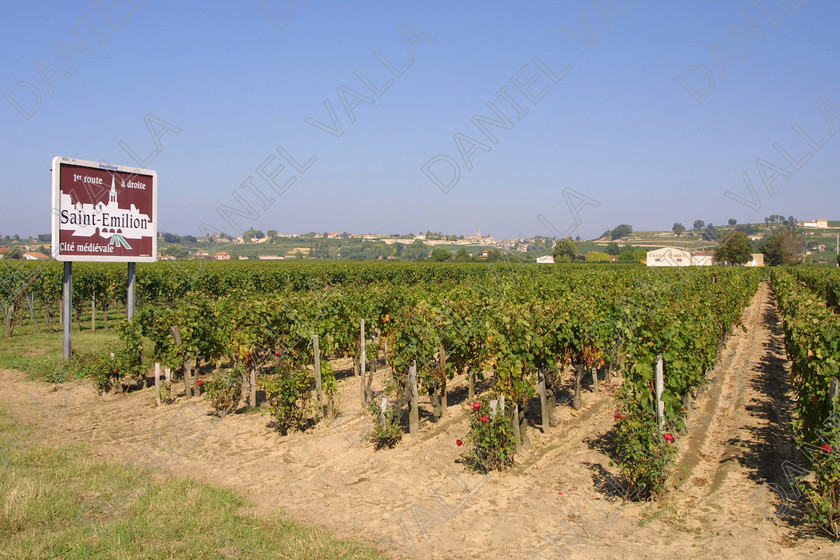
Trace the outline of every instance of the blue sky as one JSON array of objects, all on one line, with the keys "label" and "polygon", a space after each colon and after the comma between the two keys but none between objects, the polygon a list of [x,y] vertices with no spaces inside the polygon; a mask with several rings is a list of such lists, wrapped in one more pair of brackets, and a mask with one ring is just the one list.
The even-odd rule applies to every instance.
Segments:
[{"label": "blue sky", "polygon": [[[333,231],[401,233],[431,230],[467,234],[477,227],[498,237],[569,233],[590,239],[622,222],[639,229],[669,229],[674,221],[761,221],[769,213],[840,220],[837,202],[840,138],[834,137],[840,112],[840,39],[836,31],[840,3],[828,0],[740,0],[689,2],[640,0],[536,2],[334,2],[287,0],[235,2],[69,1],[4,4],[1,42],[0,92],[2,218],[0,234],[35,234],[50,231],[50,160],[57,155],[129,165],[144,161],[159,174],[159,230],[195,234],[203,224],[232,234],[253,227],[284,232]],[[476,113],[495,118],[488,101],[503,115],[504,127],[487,126],[491,139],[470,120]],[[423,166],[440,154],[460,168],[456,183],[449,163],[432,165],[442,189],[423,171]],[[86,55],[68,49],[66,61],[54,47],[57,42],[80,45],[74,33],[90,46]],[[242,207],[250,217],[221,216],[219,207]],[[324,102],[328,99],[343,134],[324,131],[335,127]],[[281,162],[286,166],[274,179],[279,193],[257,172],[269,177]],[[727,30],[734,25],[754,30],[735,39]],[[693,96],[677,78],[691,67],[684,80],[696,90]],[[498,93],[504,86],[521,113]],[[755,187],[751,194],[743,178],[746,172]],[[255,190],[240,187],[251,176]],[[303,172],[281,155],[280,146]],[[363,84],[361,73],[378,92]]]}]

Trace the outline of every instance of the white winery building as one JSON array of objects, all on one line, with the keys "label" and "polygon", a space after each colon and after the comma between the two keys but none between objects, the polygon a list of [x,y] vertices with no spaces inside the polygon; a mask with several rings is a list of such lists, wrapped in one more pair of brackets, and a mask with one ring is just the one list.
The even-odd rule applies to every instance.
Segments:
[{"label": "white winery building", "polygon": [[[646,262],[647,266],[710,266],[716,264],[713,259],[713,253],[704,251],[702,252],[693,252],[682,249],[671,247],[652,250],[647,252]],[[751,255],[751,260],[743,265],[752,267],[759,266],[764,266],[764,255],[760,253]]]},{"label": "white winery building", "polygon": [[809,228],[816,228],[825,229],[829,227],[828,221],[825,219],[818,219],[808,222],[801,222],[802,227]]},{"label": "white winery building", "polygon": [[647,266],[708,266],[712,265],[713,256],[711,254],[687,251],[687,250],[672,247],[658,248],[647,252],[646,262]]}]

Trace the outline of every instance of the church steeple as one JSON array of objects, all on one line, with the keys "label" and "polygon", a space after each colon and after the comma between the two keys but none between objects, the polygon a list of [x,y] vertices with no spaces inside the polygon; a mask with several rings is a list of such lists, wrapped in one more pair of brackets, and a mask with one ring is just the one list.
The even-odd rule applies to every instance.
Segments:
[{"label": "church steeple", "polygon": [[115,186],[115,179],[113,174],[112,176],[112,184],[111,189],[109,195],[109,204],[114,203],[112,204],[117,204],[117,192]]}]

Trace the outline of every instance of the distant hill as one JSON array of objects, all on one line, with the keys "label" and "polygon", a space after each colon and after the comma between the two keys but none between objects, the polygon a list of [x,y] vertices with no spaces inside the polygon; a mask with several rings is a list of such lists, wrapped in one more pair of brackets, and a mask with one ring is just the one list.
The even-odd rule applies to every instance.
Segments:
[{"label": "distant hill", "polygon": [[[602,251],[611,243],[616,243],[621,247],[629,246],[647,249],[661,248],[666,246],[696,250],[712,250],[718,245],[717,240],[737,229],[749,234],[757,250],[765,238],[786,227],[781,224],[755,223],[757,224],[746,224],[713,226],[713,236],[708,227],[700,230],[687,230],[678,235],[670,231],[634,231],[629,236],[614,240],[610,238],[609,232],[596,239],[579,242],[579,252],[586,253],[593,250]],[[837,236],[840,232],[840,221],[828,220],[829,228],[813,228],[797,227],[797,231],[802,234],[806,249],[806,262],[833,262],[836,257]]]}]

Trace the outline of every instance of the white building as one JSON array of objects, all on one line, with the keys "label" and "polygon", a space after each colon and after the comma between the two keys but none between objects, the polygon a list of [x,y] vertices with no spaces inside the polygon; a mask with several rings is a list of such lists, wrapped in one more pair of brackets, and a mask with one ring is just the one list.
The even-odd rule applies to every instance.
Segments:
[{"label": "white building", "polygon": [[752,254],[752,260],[744,265],[746,266],[757,267],[763,267],[765,264],[764,258],[764,254],[760,253]]},{"label": "white building", "polygon": [[555,263],[554,256],[552,255],[547,255],[545,256],[537,257],[536,262],[539,264],[553,264]]},{"label": "white building", "polygon": [[827,219],[819,219],[809,222],[803,222],[801,227],[810,228],[819,228],[824,229],[829,227]]},{"label": "white building", "polygon": [[646,262],[647,266],[708,266],[712,265],[713,256],[709,254],[697,252],[692,252],[677,248],[671,247],[652,250],[647,252]]}]

